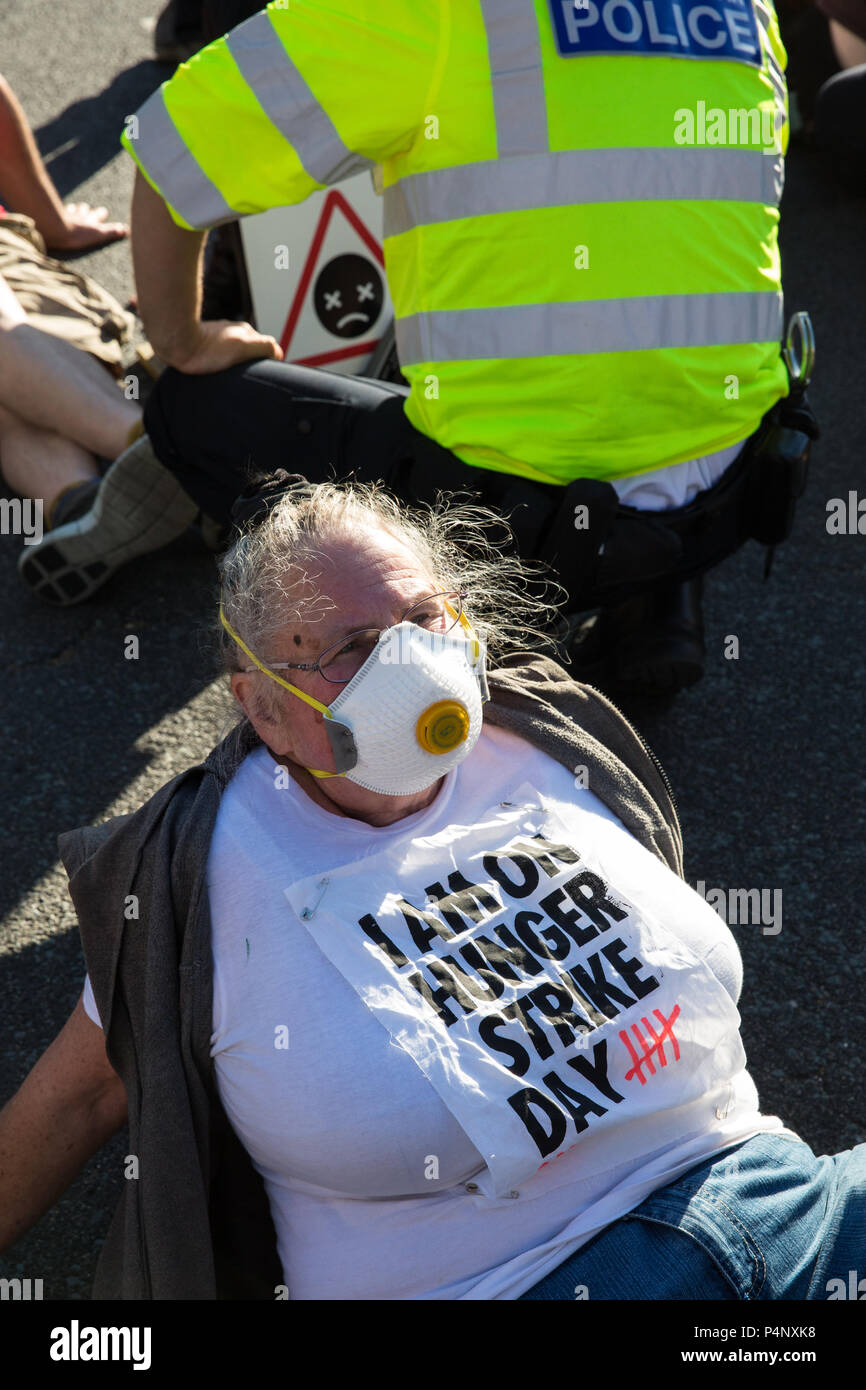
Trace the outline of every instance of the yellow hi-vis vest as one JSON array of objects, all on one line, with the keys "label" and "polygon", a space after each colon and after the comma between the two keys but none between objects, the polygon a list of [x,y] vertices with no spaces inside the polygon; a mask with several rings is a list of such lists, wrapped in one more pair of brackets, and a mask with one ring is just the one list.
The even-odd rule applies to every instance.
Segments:
[{"label": "yellow hi-vis vest", "polygon": [[576,477],[620,478],[709,454],[746,438],[789,386],[780,353],[783,312],[777,230],[788,131],[784,52],[773,5],[766,0],[278,0],[185,63],[128,123],[123,142],[182,227],[203,228],[303,198],[360,170],[379,167],[385,202],[384,253],[401,367],[412,388],[405,410],[413,425],[470,464],[563,485]]}]

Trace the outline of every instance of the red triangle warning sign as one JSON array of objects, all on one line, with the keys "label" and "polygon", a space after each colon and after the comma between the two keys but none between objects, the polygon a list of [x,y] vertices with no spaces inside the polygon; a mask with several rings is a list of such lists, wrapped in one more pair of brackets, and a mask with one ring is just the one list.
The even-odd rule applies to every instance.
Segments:
[{"label": "red triangle warning sign", "polygon": [[[372,353],[392,313],[384,269],[384,259],[380,245],[342,193],[333,189],[327,193],[280,340],[287,361],[314,367]],[[293,342],[303,355],[293,357],[291,349]]]}]

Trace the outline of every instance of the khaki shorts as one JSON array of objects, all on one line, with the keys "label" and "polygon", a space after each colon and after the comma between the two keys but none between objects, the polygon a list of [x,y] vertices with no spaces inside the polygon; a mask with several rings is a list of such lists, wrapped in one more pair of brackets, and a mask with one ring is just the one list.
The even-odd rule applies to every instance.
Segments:
[{"label": "khaki shorts", "polygon": [[113,296],[88,276],[47,255],[44,241],[31,218],[17,214],[0,215],[0,273],[19,302],[31,325],[54,336],[64,339],[100,360],[117,378],[138,334],[138,320],[120,305]]}]

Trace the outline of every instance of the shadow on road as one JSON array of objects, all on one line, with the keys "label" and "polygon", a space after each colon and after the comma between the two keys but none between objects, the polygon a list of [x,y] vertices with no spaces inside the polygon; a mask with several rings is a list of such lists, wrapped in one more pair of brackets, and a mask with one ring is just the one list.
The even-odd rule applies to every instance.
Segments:
[{"label": "shadow on road", "polygon": [[[2,645],[4,725],[3,787],[8,813],[0,827],[0,852],[5,871],[0,880],[0,921],[57,861],[56,835],[62,831],[103,819],[128,787],[132,810],[179,770],[198,761],[217,740],[229,706],[218,693],[196,700],[215,678],[209,624],[215,610],[216,585],[213,559],[191,532],[171,546],[130,564],[86,605],[53,610],[25,590],[14,569],[19,545],[6,537],[0,549],[0,583],[4,592]],[[137,638],[138,657],[128,659],[129,637]]]},{"label": "shadow on road", "polygon": [[61,195],[67,197],[118,154],[125,118],[137,111],[144,102],[172,73],[169,68],[154,61],[143,61],[121,72],[98,94],[71,103],[52,120],[38,128],[35,134],[39,150]]}]

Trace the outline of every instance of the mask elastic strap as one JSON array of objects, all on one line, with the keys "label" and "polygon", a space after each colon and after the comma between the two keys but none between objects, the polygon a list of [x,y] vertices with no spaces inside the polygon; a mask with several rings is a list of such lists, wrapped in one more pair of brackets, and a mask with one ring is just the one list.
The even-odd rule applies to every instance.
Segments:
[{"label": "mask elastic strap", "polygon": [[[307,703],[321,712],[328,720],[333,718],[328,707],[321,702],[302,691],[273,672],[258,659],[235,631],[225,616],[222,603],[220,601],[219,612],[219,618],[224,628],[235,642],[253,663],[260,670],[276,682]],[[310,768],[306,768],[314,777],[325,778],[337,776],[345,776],[345,773],[323,771]]]},{"label": "mask elastic strap", "polygon": [[[472,626],[465,614],[461,611],[459,618],[460,624],[472,640],[474,649],[473,656],[473,662],[477,664],[480,654],[480,644]],[[445,606],[448,612],[453,616],[455,611],[451,605],[445,599]]]}]

